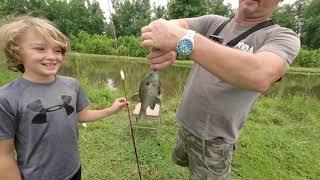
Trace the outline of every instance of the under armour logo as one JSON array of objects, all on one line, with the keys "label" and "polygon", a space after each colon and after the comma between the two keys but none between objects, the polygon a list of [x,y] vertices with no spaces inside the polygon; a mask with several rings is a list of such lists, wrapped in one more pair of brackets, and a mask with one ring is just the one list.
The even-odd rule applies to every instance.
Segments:
[{"label": "under armour logo", "polygon": [[40,124],[47,123],[47,114],[45,113],[57,111],[63,108],[66,110],[66,113],[68,116],[74,112],[74,108],[73,107],[69,105],[73,97],[64,95],[62,96],[61,96],[63,103],[62,105],[57,105],[50,107],[46,109],[43,106],[40,100],[37,100],[33,102],[28,105],[27,106],[28,109],[34,112],[38,112],[38,113],[32,120],[32,124]]}]

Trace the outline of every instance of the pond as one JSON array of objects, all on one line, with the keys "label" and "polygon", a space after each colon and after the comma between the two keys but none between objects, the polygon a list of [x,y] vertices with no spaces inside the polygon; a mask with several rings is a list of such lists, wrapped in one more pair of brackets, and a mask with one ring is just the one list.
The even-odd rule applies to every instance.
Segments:
[{"label": "pond", "polygon": [[[119,72],[122,68],[126,77],[125,82],[128,93],[131,94],[138,91],[140,81],[150,72],[149,66],[145,61],[120,58],[121,60],[100,58],[85,58],[81,57],[77,59],[71,59],[62,67],[61,74],[62,74],[79,78],[80,76],[88,78],[92,82],[103,84],[115,89],[123,88]],[[320,99],[320,75],[302,74],[291,74],[287,73],[280,82],[274,84],[263,96],[284,96],[293,95],[297,93],[304,94]],[[164,70],[159,71],[160,75],[162,91],[162,95],[164,99],[170,98],[178,93],[182,92],[189,73],[191,68],[187,66],[172,66]]]}]

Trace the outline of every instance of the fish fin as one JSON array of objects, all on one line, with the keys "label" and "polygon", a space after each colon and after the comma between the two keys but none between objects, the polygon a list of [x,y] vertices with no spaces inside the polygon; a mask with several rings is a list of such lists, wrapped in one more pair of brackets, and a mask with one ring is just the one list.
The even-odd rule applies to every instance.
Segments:
[{"label": "fish fin", "polygon": [[159,104],[159,106],[161,101],[157,96],[153,104],[150,105],[150,108],[153,110],[154,109],[156,104]]},{"label": "fish fin", "polygon": [[140,94],[136,93],[132,95],[130,99],[133,101],[134,101],[138,102],[140,99],[139,95]]},{"label": "fish fin", "polygon": [[161,94],[161,82],[159,81],[158,94],[159,97]]},{"label": "fish fin", "polygon": [[161,99],[158,97],[157,96],[155,101],[157,105],[158,103],[160,106],[161,102]]}]

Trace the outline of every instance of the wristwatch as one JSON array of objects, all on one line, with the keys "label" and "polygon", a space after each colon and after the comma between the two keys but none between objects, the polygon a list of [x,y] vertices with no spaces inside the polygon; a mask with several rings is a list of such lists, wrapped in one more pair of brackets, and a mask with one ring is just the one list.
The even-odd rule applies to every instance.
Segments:
[{"label": "wristwatch", "polygon": [[186,35],[183,37],[177,42],[176,49],[179,59],[183,58],[187,58],[191,53],[194,47],[194,41],[195,31],[191,30],[188,30]]}]

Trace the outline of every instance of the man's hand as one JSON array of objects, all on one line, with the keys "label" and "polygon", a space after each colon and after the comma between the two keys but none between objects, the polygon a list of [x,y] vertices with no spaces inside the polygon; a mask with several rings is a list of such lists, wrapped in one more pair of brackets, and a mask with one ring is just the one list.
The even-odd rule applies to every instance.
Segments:
[{"label": "man's hand", "polygon": [[159,19],[152,22],[148,25],[142,28],[141,31],[141,36],[142,46],[146,48],[155,49],[159,49],[166,52],[171,51],[175,51],[177,42],[187,33],[187,30],[177,25],[177,23],[176,23],[162,19]]},{"label": "man's hand", "polygon": [[164,51],[157,49],[152,49],[148,56],[146,57],[150,60],[151,64],[150,65],[151,69],[157,70],[159,69],[163,69],[169,66],[175,62],[177,55],[178,54],[174,51]]}]

